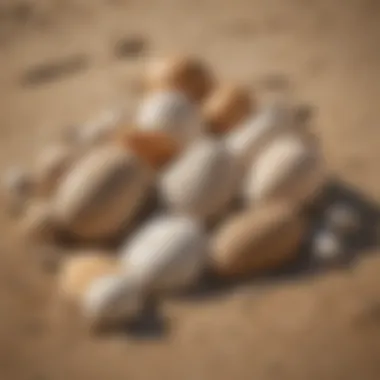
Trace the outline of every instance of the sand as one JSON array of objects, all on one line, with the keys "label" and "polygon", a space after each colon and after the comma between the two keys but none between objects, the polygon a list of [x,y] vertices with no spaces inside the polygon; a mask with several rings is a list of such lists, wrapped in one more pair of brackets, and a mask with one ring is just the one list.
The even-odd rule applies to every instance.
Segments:
[{"label": "sand", "polygon": [[[30,167],[34,154],[65,126],[84,121],[110,106],[124,104],[132,110],[137,96],[136,78],[147,55],[156,53],[189,52],[202,55],[222,79],[246,83],[262,98],[273,85],[287,84],[287,90],[294,98],[312,105],[316,113],[315,132],[320,138],[328,165],[341,182],[339,192],[355,191],[353,197],[371,215],[380,205],[380,128],[379,124],[380,74],[380,4],[375,0],[175,0],[148,1],[144,0],[2,0],[0,6],[0,171],[13,163]],[[46,271],[43,258],[50,254],[20,241],[16,229],[1,208],[0,302],[0,378],[6,380],[184,379],[315,380],[378,380],[380,372],[380,250],[373,239],[363,239],[355,263],[350,269],[331,271],[312,276],[305,273],[264,279],[195,297],[166,301],[162,306],[163,321],[155,324],[153,333],[145,337],[125,334],[94,338],[85,331],[77,319],[61,314],[54,291],[55,274]],[[58,60],[60,67],[36,72],[35,68]],[[127,44],[116,44],[122,38],[135,39]]]}]

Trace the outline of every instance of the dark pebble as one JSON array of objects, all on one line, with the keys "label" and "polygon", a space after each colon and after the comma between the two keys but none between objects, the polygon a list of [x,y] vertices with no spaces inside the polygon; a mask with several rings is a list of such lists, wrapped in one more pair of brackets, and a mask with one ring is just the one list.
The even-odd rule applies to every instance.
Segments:
[{"label": "dark pebble", "polygon": [[141,36],[129,36],[131,37],[119,38],[115,44],[114,52],[115,56],[119,59],[132,58],[138,57],[145,53],[147,49],[147,43],[146,39]]},{"label": "dark pebble", "polygon": [[68,75],[73,75],[80,72],[84,70],[89,66],[88,62],[88,58],[86,56],[78,55],[51,62],[42,63],[36,66],[29,69],[22,75],[21,80],[21,84],[27,86],[39,85],[44,83],[53,81]]}]

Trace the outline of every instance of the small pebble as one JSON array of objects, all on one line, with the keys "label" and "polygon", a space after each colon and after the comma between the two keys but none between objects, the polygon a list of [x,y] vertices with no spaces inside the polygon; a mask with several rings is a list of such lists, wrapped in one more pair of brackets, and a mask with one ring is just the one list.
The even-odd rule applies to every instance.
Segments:
[{"label": "small pebble", "polygon": [[30,175],[25,171],[20,168],[15,167],[8,170],[5,174],[3,180],[3,187],[5,192],[6,204],[7,212],[13,217],[17,217],[21,216],[25,209],[34,187],[34,184]]},{"label": "small pebble", "polygon": [[356,231],[360,228],[360,219],[358,214],[354,208],[350,205],[341,203],[330,206],[327,210],[325,215],[326,221],[331,228],[335,231],[346,235]]},{"label": "small pebble", "polygon": [[78,56],[73,56],[56,60],[57,61],[39,63],[40,64],[27,70],[22,76],[21,80],[21,84],[27,86],[40,85],[44,83],[49,82],[56,80],[65,76],[72,75],[84,70],[88,67],[88,57],[81,55],[76,55]]},{"label": "small pebble", "polygon": [[345,250],[342,241],[338,235],[331,231],[326,230],[322,230],[317,232],[312,241],[312,256],[315,261],[320,264],[325,265],[332,265],[336,264],[341,263],[345,256]]},{"label": "small pebble", "polygon": [[114,51],[114,55],[119,59],[130,58],[134,58],[142,55],[146,51],[147,47],[147,41],[144,37],[137,35],[133,36],[130,36],[118,39],[118,40],[115,44]]},{"label": "small pebble", "polygon": [[22,195],[26,196],[30,193],[32,186],[32,181],[30,177],[26,171],[20,168],[15,167],[9,169],[6,173],[4,177],[3,182],[5,189],[14,195]]}]

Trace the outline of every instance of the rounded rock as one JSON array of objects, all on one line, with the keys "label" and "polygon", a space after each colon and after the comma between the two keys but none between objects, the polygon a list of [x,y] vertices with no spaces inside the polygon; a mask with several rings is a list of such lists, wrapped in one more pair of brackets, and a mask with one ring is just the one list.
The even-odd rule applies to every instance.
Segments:
[{"label": "rounded rock", "polygon": [[159,181],[158,190],[163,201],[171,211],[203,220],[208,220],[219,215],[225,209],[236,194],[240,177],[240,168],[237,162],[228,151],[222,141],[218,141],[211,138],[205,138],[194,143],[165,171]]},{"label": "rounded rock", "polygon": [[226,135],[226,143],[228,148],[235,157],[246,167],[252,163],[264,148],[276,138],[286,132],[295,128],[293,121],[291,108],[285,103],[280,101],[276,101],[265,105],[259,112],[242,123]]},{"label": "rounded rock", "polygon": [[147,222],[130,241],[126,242],[121,249],[122,264],[127,272],[140,274],[152,290],[176,290],[194,284],[199,277],[204,267],[208,254],[208,240],[203,227],[193,220],[189,218],[177,216],[161,215]]},{"label": "rounded rock", "polygon": [[191,101],[200,102],[209,94],[214,85],[214,78],[209,68],[202,62],[196,58],[181,56],[176,57],[158,58],[150,62],[147,67],[145,75],[145,87],[147,91],[167,90],[183,92]]},{"label": "rounded rock", "polygon": [[108,327],[116,323],[127,322],[136,318],[141,312],[143,308],[145,299],[144,294],[144,284],[140,281],[138,276],[123,274],[125,275],[110,275],[100,277],[94,280],[84,294],[82,302],[82,308],[85,318],[89,321],[91,328],[96,329]]},{"label": "rounded rock", "polygon": [[325,230],[320,231],[316,232],[312,239],[312,243],[311,249],[312,259],[320,265],[329,266],[341,263],[345,255],[345,251],[342,239],[333,231]]},{"label": "rounded rock", "polygon": [[25,196],[30,194],[33,184],[31,177],[28,172],[18,167],[14,167],[9,169],[5,174],[3,180],[3,184],[6,190],[10,193]]},{"label": "rounded rock", "polygon": [[254,203],[265,202],[275,199],[286,199],[294,201],[294,203],[303,204],[313,198],[321,188],[324,182],[324,172],[321,160],[318,153],[306,144],[303,141],[298,135],[290,133],[275,139],[258,157],[249,170],[243,184],[243,197],[248,204]]},{"label": "rounded rock", "polygon": [[107,239],[118,233],[123,226],[132,221],[148,192],[153,179],[153,174],[150,168],[135,155],[131,152],[118,146],[107,146],[98,148],[90,152],[77,163],[63,180],[53,200],[53,206],[54,214],[59,222],[63,226],[70,232],[78,237],[85,239]]},{"label": "rounded rock", "polygon": [[199,114],[195,107],[188,101],[184,95],[178,92],[156,92],[143,99],[137,113],[136,125],[139,130],[146,131],[159,131],[167,133],[174,138],[181,144],[185,144],[189,143],[200,136],[203,131],[203,123]]},{"label": "rounded rock", "polygon": [[122,133],[119,140],[124,147],[131,150],[151,167],[156,170],[160,169],[171,162],[181,151],[181,147],[176,140],[166,133],[158,131],[138,131],[135,130]]},{"label": "rounded rock", "polygon": [[235,128],[249,116],[256,109],[251,95],[248,90],[242,87],[230,85],[224,85],[216,89],[206,101],[203,107],[203,113],[208,130],[212,133],[217,135],[224,134]]},{"label": "rounded rock", "polygon": [[264,271],[273,270],[295,259],[305,234],[306,223],[290,204],[276,202],[268,205],[264,205],[255,210],[244,211],[227,220],[215,233],[211,241],[211,264],[214,271],[222,277],[233,277],[246,276],[252,274],[259,274]]}]

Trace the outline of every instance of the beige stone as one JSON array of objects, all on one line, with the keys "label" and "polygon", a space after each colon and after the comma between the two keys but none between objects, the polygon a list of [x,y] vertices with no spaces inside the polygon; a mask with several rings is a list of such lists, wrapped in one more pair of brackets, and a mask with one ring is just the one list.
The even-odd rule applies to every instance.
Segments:
[{"label": "beige stone", "polygon": [[139,158],[131,152],[116,145],[101,147],[90,152],[77,163],[63,180],[53,200],[53,212],[58,222],[67,230],[78,237],[85,239],[107,239],[118,233],[121,227],[133,219],[149,190],[153,177],[151,169]]},{"label": "beige stone", "polygon": [[264,205],[254,210],[245,211],[232,217],[228,220],[217,230],[212,238],[211,247],[211,258],[212,268],[221,276],[230,277],[260,273],[264,271],[277,268],[295,258],[306,228],[306,223],[289,203],[273,203]]},{"label": "beige stone", "polygon": [[111,275],[118,273],[118,262],[116,258],[112,256],[110,252],[102,251],[93,251],[79,251],[64,260],[60,272],[58,282],[58,289],[63,297],[70,300],[80,301],[92,283],[92,282],[101,277]]}]

